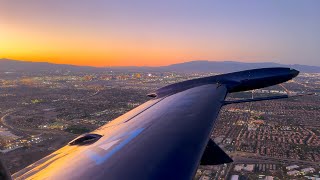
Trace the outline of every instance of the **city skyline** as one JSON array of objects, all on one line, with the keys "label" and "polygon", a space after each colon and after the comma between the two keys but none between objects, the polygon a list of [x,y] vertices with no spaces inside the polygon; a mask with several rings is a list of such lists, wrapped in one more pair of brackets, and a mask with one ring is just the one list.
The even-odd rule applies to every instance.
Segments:
[{"label": "city skyline", "polygon": [[250,3],[206,1],[199,2],[183,1],[163,1],[159,2],[141,1],[130,2],[108,1],[38,1],[2,1],[0,9],[0,20],[2,24],[0,31],[0,57],[3,58],[63,64],[98,66],[161,66],[195,60],[205,60],[224,61],[228,60],[246,62],[274,62],[286,64],[302,64],[319,66],[320,26],[317,22],[320,16],[319,8],[320,3],[316,1],[309,2],[295,1],[270,1],[266,2],[248,1]]}]

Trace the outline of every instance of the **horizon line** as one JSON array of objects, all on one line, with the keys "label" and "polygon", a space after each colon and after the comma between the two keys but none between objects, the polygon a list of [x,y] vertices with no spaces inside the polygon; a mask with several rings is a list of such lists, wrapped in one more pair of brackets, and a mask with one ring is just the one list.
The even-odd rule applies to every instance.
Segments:
[{"label": "horizon line", "polygon": [[256,61],[246,62],[242,61],[232,60],[194,60],[185,61],[177,63],[167,64],[168,65],[150,66],[146,65],[142,66],[137,66],[133,65],[123,66],[122,65],[116,66],[103,66],[85,65],[75,64],[59,63],[47,61],[28,60],[23,60],[6,58],[4,57],[5,58],[0,58],[0,60],[16,61],[20,62],[33,63],[46,63],[56,65],[65,65],[81,67],[86,67],[101,68],[120,67],[162,67],[179,64],[194,62],[202,62],[200,61],[207,62],[219,62],[224,63],[228,62],[241,63],[247,64],[262,63],[272,63],[282,65],[300,65],[307,66],[320,67],[319,65],[314,65],[296,64],[283,64],[278,62],[268,61],[262,61],[264,62]]}]

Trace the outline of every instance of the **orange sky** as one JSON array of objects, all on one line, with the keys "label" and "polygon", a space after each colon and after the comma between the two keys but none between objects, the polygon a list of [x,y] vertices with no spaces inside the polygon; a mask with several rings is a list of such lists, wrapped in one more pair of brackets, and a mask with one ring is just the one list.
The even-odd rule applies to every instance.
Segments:
[{"label": "orange sky", "polygon": [[[11,24],[6,28],[0,30],[1,41],[0,46],[1,50],[0,57],[19,60],[34,61],[43,61],[55,63],[97,66],[126,66],[130,65],[139,66],[151,66],[166,65],[184,61],[212,59],[215,60],[224,60],[233,59],[242,60],[241,53],[245,56],[247,54],[242,52],[237,52],[236,48],[228,45],[228,43],[223,43],[223,40],[215,39],[218,45],[201,40],[196,40],[185,37],[179,37],[173,38],[171,34],[166,35],[162,33],[163,38],[155,37],[145,37],[140,33],[136,33],[131,37],[125,34],[109,34],[104,32],[96,33],[88,33],[80,30],[51,27],[32,26],[16,24]],[[257,58],[259,59],[259,54],[254,54],[252,58],[246,56],[246,60]],[[232,55],[236,53],[239,57]],[[198,45],[195,48],[194,44]]]},{"label": "orange sky", "polygon": [[297,63],[320,65],[318,60],[320,49],[320,26],[318,22],[319,14],[319,3],[305,4],[295,1],[288,5],[279,6],[274,2],[253,3],[249,6],[238,3],[214,3],[208,0],[201,3],[189,1],[182,3],[178,1],[169,1],[153,2],[142,0],[136,2],[128,1],[124,4],[117,1],[98,1],[70,0],[66,1],[58,0],[53,1],[45,0],[40,1],[34,0],[13,0],[0,4],[0,58],[33,61],[37,61],[79,65],[102,66],[152,66],[165,65],[194,60],[205,60],[264,61],[271,61],[289,64]]}]

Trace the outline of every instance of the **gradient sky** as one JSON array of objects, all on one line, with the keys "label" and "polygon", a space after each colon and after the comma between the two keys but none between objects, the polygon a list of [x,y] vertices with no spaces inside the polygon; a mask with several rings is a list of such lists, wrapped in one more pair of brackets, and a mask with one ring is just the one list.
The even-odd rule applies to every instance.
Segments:
[{"label": "gradient sky", "polygon": [[81,0],[0,0],[0,58],[6,58],[22,60],[41,61],[70,64],[98,66],[117,66],[138,65],[157,66],[193,60],[230,60],[248,62],[254,62],[269,61],[290,64],[294,63],[320,66],[320,0],[269,0],[264,1],[234,0],[223,0],[219,1],[209,0]]}]

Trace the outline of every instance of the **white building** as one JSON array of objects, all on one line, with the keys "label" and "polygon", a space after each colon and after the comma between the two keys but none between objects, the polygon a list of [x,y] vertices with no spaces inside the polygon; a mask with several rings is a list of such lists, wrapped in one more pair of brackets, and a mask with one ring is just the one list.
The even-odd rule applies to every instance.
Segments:
[{"label": "white building", "polygon": [[254,165],[253,164],[250,164],[246,165],[243,169],[243,170],[252,172],[254,169]]},{"label": "white building", "polygon": [[291,171],[287,172],[288,175],[293,176],[299,175],[300,172],[296,170]]},{"label": "white building", "polygon": [[201,176],[199,180],[210,180],[210,177],[205,175]]},{"label": "white building", "polygon": [[244,165],[242,164],[237,164],[236,166],[235,164],[234,171],[241,171],[243,169]]},{"label": "white building", "polygon": [[304,174],[311,173],[315,172],[315,169],[310,167],[308,168],[301,169],[301,173]]},{"label": "white building", "polygon": [[272,176],[267,176],[266,175],[265,180],[273,180],[275,178]]},{"label": "white building", "polygon": [[246,164],[248,165],[242,164],[237,164],[236,166],[235,164],[234,171],[238,171],[238,172],[243,170],[246,171],[252,172],[254,169],[254,164]]},{"label": "white building", "polygon": [[231,178],[231,180],[238,180],[239,179],[239,175],[232,175]]},{"label": "white building", "polygon": [[290,171],[291,170],[299,168],[299,166],[295,165],[290,165],[292,166],[287,166],[286,169]]}]

